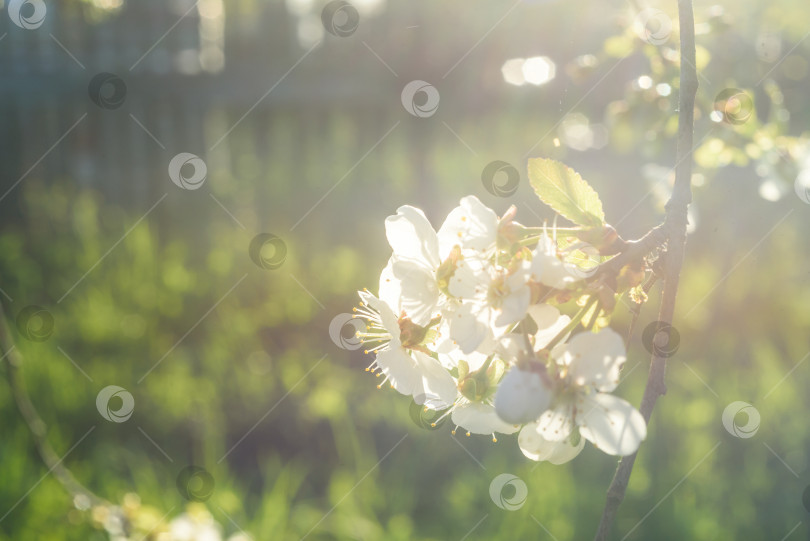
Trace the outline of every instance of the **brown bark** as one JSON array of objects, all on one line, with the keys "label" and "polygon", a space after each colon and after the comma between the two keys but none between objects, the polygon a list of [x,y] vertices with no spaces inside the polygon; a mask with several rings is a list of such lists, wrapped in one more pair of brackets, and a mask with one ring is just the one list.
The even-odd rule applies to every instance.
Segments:
[{"label": "brown bark", "polygon": [[[687,210],[692,198],[691,188],[694,106],[698,83],[696,68],[694,20],[692,5],[692,0],[678,0],[680,29],[680,49],[681,59],[680,74],[679,119],[675,182],[671,198],[666,206],[666,217],[664,223],[645,237],[651,241],[660,239],[664,234],[667,241],[667,251],[664,267],[664,276],[658,320],[668,324],[672,323],[686,240]],[[607,493],[606,503],[594,541],[606,541],[619,506],[624,498],[637,453],[621,458]],[[653,354],[647,383],[640,408],[640,412],[648,424],[657,399],[666,392],[665,376],[666,358]]]}]

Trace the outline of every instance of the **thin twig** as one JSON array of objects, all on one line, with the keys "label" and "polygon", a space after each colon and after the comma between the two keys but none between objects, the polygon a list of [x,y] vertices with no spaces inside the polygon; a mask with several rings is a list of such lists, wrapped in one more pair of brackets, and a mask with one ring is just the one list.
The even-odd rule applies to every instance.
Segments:
[{"label": "thin twig", "polygon": [[[692,0],[678,0],[680,29],[680,48],[681,54],[680,77],[679,120],[676,175],[672,196],[666,206],[666,217],[662,228],[667,238],[667,250],[659,316],[660,321],[671,324],[673,317],[686,239],[687,213],[688,206],[691,202],[691,183],[692,163],[691,154],[693,143],[694,105],[698,84],[695,55],[695,36]],[[621,459],[607,493],[606,503],[594,541],[606,541],[618,508],[624,498],[636,456],[635,453]],[[640,408],[641,413],[648,424],[658,397],[666,393],[665,374],[666,363],[665,358],[653,354],[647,383]]]},{"label": "thin twig", "polygon": [[635,240],[624,241],[624,246],[619,254],[601,264],[600,265],[595,277],[604,276],[616,276],[622,267],[628,264],[642,259],[646,256],[666,243],[667,239],[667,220],[650,230],[642,237]]},{"label": "thin twig", "polygon": [[[627,333],[627,337],[625,343],[625,347],[628,348],[634,334],[641,310],[646,301],[643,299],[638,299],[642,301],[636,304],[630,311],[632,315],[631,321]],[[658,275],[653,274],[642,287],[643,295],[647,296],[652,288],[658,280]]]},{"label": "thin twig", "polygon": [[85,487],[76,479],[65,465],[47,440],[47,426],[38,413],[27,392],[21,371],[23,358],[15,344],[0,303],[0,357],[6,360],[5,374],[16,404],[19,411],[31,434],[39,454],[49,471],[53,473],[57,480],[73,498],[82,497],[93,507],[104,506],[112,508],[111,504]]}]

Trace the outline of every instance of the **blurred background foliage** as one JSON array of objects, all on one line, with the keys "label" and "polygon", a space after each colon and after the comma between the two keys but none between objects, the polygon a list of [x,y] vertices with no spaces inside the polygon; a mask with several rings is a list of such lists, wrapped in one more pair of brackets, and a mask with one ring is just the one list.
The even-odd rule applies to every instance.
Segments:
[{"label": "blurred background foliage", "polygon": [[[625,238],[636,238],[661,219],[674,165],[678,71],[677,30],[657,47],[640,40],[633,18],[644,6],[623,2],[354,2],[362,19],[355,34],[341,39],[323,31],[320,3],[311,1],[203,0],[199,2],[98,0],[47,2],[48,16],[41,28],[23,31],[4,17],[0,24],[2,189],[0,205],[0,285],[9,322],[27,305],[44,306],[56,321],[52,336],[42,343],[17,337],[26,387],[47,425],[47,437],[61,458],[92,426],[96,428],[63,460],[80,482],[133,517],[140,536],[156,536],[178,517],[237,538],[334,540],[589,539],[595,530],[616,460],[590,449],[562,468],[525,460],[512,437],[491,440],[421,429],[408,417],[409,401],[393,392],[377,390],[361,351],[340,350],[328,335],[331,318],[352,308],[357,288],[373,288],[389,253],[382,221],[404,203],[423,207],[436,226],[462,195],[473,193],[500,213],[515,203],[520,221],[534,225],[554,217],[534,199],[524,173],[528,156],[554,157],[576,168],[602,195],[608,219]],[[809,535],[801,495],[810,482],[807,425],[810,306],[808,243],[809,207],[793,194],[794,179],[806,168],[810,42],[805,41],[810,5],[801,0],[698,2],[696,8],[701,79],[697,105],[695,203],[676,320],[681,348],[668,364],[668,393],[658,404],[615,527],[616,538],[636,539],[783,539]],[[47,473],[6,384],[0,389],[0,539],[106,540],[103,510],[85,510]],[[195,191],[181,191],[167,178],[168,161],[178,152],[194,152],[208,164],[206,185]],[[400,104],[401,87],[413,79],[427,80],[441,91],[440,108],[432,118],[414,118]],[[735,399],[752,403],[762,413],[761,428],[752,439],[735,439],[720,424],[722,410]],[[135,413],[126,423],[108,423],[96,412],[95,396],[106,385],[121,385],[135,396]],[[529,485],[528,501],[519,511],[502,511],[490,501],[489,483],[503,471],[517,475]],[[102,70],[120,75],[128,87],[125,103],[115,110],[100,109],[87,96],[88,81]],[[208,469],[217,484],[209,500],[188,505],[174,485],[179,471],[190,463]],[[248,243],[260,231],[279,235],[289,248],[285,263],[277,270],[259,269],[248,256]],[[480,171],[493,160],[506,160],[522,172],[516,194],[500,199],[484,190]],[[635,333],[619,394],[638,404],[650,359]],[[738,125],[712,115],[716,96],[725,88],[740,88],[753,98],[753,113]],[[656,289],[640,315],[639,329],[655,319]],[[625,334],[631,316],[620,304],[612,326]],[[675,19],[675,2],[652,2]]]}]

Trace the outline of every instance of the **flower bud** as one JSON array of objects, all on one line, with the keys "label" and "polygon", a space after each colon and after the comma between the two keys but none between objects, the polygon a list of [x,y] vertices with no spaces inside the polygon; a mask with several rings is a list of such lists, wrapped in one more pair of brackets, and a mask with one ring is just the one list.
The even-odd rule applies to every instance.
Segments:
[{"label": "flower bud", "polygon": [[616,284],[616,292],[622,292],[631,289],[641,284],[645,277],[645,270],[643,262],[635,262],[626,265],[621,268],[617,277]]},{"label": "flower bud", "polygon": [[503,421],[513,424],[521,424],[534,421],[539,418],[542,413],[548,409],[552,398],[552,390],[550,386],[544,379],[541,373],[534,371],[528,371],[513,367],[503,378],[495,394],[494,404],[496,413]]},{"label": "flower bud", "polygon": [[458,362],[458,389],[461,394],[471,402],[479,402],[488,398],[492,395],[505,370],[505,364],[501,359],[490,359],[478,370],[469,373],[469,365],[463,360]]}]

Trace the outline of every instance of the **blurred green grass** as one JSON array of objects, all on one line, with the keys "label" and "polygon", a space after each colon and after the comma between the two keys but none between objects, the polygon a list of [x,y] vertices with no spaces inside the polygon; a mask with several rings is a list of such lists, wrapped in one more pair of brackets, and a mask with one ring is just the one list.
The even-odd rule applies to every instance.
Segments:
[{"label": "blurred green grass", "polygon": [[[206,156],[210,177],[204,190],[183,193],[161,177],[142,179],[169,196],[94,268],[97,262],[145,212],[81,185],[73,175],[52,177],[36,169],[19,188],[19,217],[0,232],[0,284],[15,300],[2,303],[9,321],[27,304],[45,306],[55,318],[54,334],[42,344],[18,339],[28,391],[48,426],[48,438],[60,456],[94,425],[93,433],[64,460],[78,479],[102,497],[132,506],[134,493],[153,518],[178,515],[187,506],[174,485],[179,470],[197,463],[212,473],[217,486],[205,506],[229,534],[243,529],[258,539],[371,540],[522,539],[588,539],[593,535],[616,461],[590,448],[572,463],[559,467],[526,461],[512,437],[469,438],[419,429],[408,417],[409,400],[389,390],[377,390],[362,353],[338,349],[327,333],[331,319],[356,304],[355,289],[374,288],[388,254],[382,221],[402,203],[424,207],[435,224],[465,194],[473,193],[500,213],[516,203],[520,222],[534,224],[553,217],[535,199],[524,178],[515,197],[500,200],[484,192],[479,173],[489,160],[504,159],[525,172],[524,151],[558,122],[563,103],[513,97],[471,118],[447,105],[449,125],[479,154],[473,155],[449,132],[429,132],[409,118],[299,225],[292,227],[395,121],[356,119],[351,110],[278,113],[262,139],[239,129],[230,136],[229,151]],[[752,169],[730,168],[714,173],[694,195],[700,223],[689,239],[675,321],[682,342],[667,371],[668,394],[659,401],[614,530],[631,539],[780,539],[807,516],[800,497],[808,484],[808,365],[803,362],[810,346],[808,207],[790,197],[774,204],[760,199]],[[0,539],[106,540],[41,463],[5,383],[0,386],[0,513]],[[638,236],[661,218],[652,197],[640,201],[650,188],[638,173],[645,162],[670,164],[675,151],[666,137],[642,144],[650,129],[663,129],[673,111],[636,103],[632,117],[614,125],[609,149],[579,153],[555,146],[550,136],[532,153],[569,162],[601,192],[608,219],[628,238]],[[779,6],[735,5],[739,31],[752,42],[762,26],[781,25],[792,39],[801,39],[804,4],[784,1]],[[641,315],[618,394],[639,404],[649,362],[639,331],[655,318],[656,288]],[[286,263],[276,271],[259,270],[248,257],[249,240],[260,231],[280,235],[289,247]],[[762,415],[761,428],[752,439],[735,439],[720,422],[724,406],[737,399],[753,403]],[[94,407],[99,389],[118,384],[135,395],[135,414],[122,425],[104,421]],[[507,471],[526,481],[530,495],[524,507],[514,513],[497,508],[488,497],[490,480]],[[719,54],[710,79],[730,84],[750,67]],[[214,141],[234,121],[213,111],[205,132]],[[582,27],[606,32],[596,11],[583,15]],[[620,304],[612,327],[625,333],[631,318]],[[619,84],[592,97],[601,103],[623,95]],[[792,111],[800,127],[808,111],[794,101]],[[57,348],[63,349],[93,379],[89,382]],[[787,90],[789,96],[804,96],[806,80]],[[209,191],[246,227],[242,229],[209,195]],[[56,302],[91,268],[90,272],[62,302]],[[206,318],[201,317],[235,286]],[[153,372],[138,382],[165,355]]]},{"label": "blurred green grass", "polygon": [[[188,463],[206,467],[217,482],[207,506],[228,531],[236,530],[226,516],[257,538],[294,539],[311,532],[310,539],[458,539],[483,519],[470,538],[543,538],[539,522],[559,539],[587,539],[599,515],[616,461],[589,448],[580,458],[560,468],[523,459],[512,436],[491,441],[418,429],[408,417],[409,401],[393,392],[377,390],[360,353],[338,349],[327,335],[332,316],[351,309],[356,288],[373,287],[387,255],[381,220],[398,203],[419,202],[418,193],[408,197],[406,171],[392,183],[374,188],[355,183],[333,196],[301,230],[285,235],[289,256],[280,270],[266,271],[253,265],[246,251],[260,211],[221,197],[249,228],[244,231],[202,194],[172,192],[154,217],[140,224],[59,305],[54,302],[135,222],[137,214],[105,203],[99,195],[60,183],[46,187],[34,178],[25,185],[26,222],[0,234],[1,269],[16,300],[5,308],[9,318],[24,304],[46,305],[57,322],[51,339],[40,344],[18,339],[29,392],[49,426],[48,438],[61,455],[93,425],[98,428],[64,461],[84,484],[115,503],[131,492],[160,514],[185,505],[173,484],[178,471]],[[720,179],[696,195],[704,220],[690,238],[676,321],[682,344],[668,366],[668,393],[660,401],[618,519],[617,531],[628,532],[659,500],[663,500],[633,533],[637,539],[767,539],[802,520],[801,494],[806,485],[806,373],[800,365],[766,400],[765,395],[802,359],[808,348],[807,248],[798,220],[806,221],[806,209],[793,203],[795,220],[785,220],[765,242],[755,245],[792,203],[768,207],[738,222],[740,208],[725,204],[728,181]],[[47,475],[2,523],[3,538],[102,539],[85,514],[71,509],[70,497]],[[0,386],[0,433],[4,434],[0,460],[0,509],[8,509],[46,472],[4,386]],[[733,439],[719,423],[724,406],[735,399],[751,402],[762,412],[761,430],[750,440]],[[107,423],[95,411],[95,394],[109,384],[122,385],[136,396],[135,414],[124,424]],[[529,499],[519,512],[500,511],[488,498],[489,481],[503,471],[513,473],[528,483]],[[648,357],[635,333],[620,394],[638,404],[645,380]],[[444,179],[471,177],[452,151],[434,150]],[[440,186],[440,206],[452,206],[456,194],[471,190],[474,180]],[[342,208],[359,203],[360,191],[380,202],[347,220]],[[248,275],[182,342],[171,348],[241,277]],[[591,180],[610,199],[620,198],[605,175]],[[628,311],[620,305],[613,326],[624,333],[629,323]],[[58,345],[94,380],[90,382],[57,350]],[[267,211],[279,232],[286,225],[270,204]],[[769,445],[801,477],[797,480],[765,445]],[[655,319],[652,306],[643,309],[640,326]],[[703,463],[666,499],[667,493],[703,459]],[[368,179],[377,163],[372,160],[357,177]],[[138,380],[170,349],[171,353],[139,384]],[[168,460],[140,431],[147,433],[172,459]],[[518,200],[543,213],[538,205],[522,194]],[[537,221],[525,208],[519,209],[524,222]],[[749,194],[750,207],[766,206]],[[501,213],[507,202],[489,201]],[[608,219],[618,213],[607,204]]]}]

